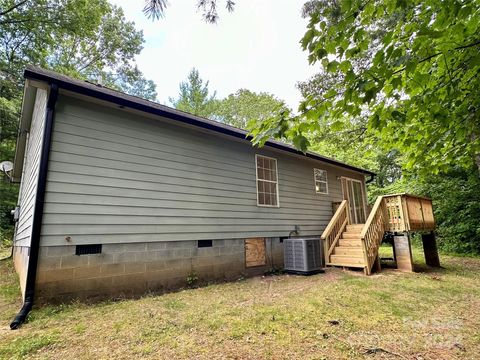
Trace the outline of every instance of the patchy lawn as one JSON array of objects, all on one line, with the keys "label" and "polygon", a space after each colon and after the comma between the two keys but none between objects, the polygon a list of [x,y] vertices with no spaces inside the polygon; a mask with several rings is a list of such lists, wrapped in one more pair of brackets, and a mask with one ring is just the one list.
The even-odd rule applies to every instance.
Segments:
[{"label": "patchy lawn", "polygon": [[[368,278],[359,273],[328,268],[327,273],[308,277],[284,275],[250,279],[139,299],[88,305],[80,303],[36,309],[31,313],[30,321],[17,331],[10,331],[8,325],[20,306],[18,285],[10,260],[0,262],[0,358],[63,359],[67,358],[96,359],[164,358],[235,359],[477,359],[480,352],[480,259],[450,257],[444,256],[442,262],[444,269],[414,273],[403,273],[393,270],[385,270]],[[421,264],[421,258],[416,253],[416,262]]]}]

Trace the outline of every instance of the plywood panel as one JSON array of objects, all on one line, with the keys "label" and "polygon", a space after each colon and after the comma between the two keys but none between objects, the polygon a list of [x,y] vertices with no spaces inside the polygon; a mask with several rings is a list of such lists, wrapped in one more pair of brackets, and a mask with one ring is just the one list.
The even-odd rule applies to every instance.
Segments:
[{"label": "plywood panel", "polygon": [[426,230],[434,230],[435,228],[435,222],[433,213],[432,202],[431,200],[424,199],[420,199],[423,213],[424,222],[424,226]]},{"label": "plywood panel", "polygon": [[421,199],[417,198],[410,197],[406,196],[406,202],[410,227],[409,229],[412,231],[423,229],[423,219]]},{"label": "plywood panel", "polygon": [[266,265],[265,238],[251,238],[245,240],[245,249],[246,267],[262,266]]}]

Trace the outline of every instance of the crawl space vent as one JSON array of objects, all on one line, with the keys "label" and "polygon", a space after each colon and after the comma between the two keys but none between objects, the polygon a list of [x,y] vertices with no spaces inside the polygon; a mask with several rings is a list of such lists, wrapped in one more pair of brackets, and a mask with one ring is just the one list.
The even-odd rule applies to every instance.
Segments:
[{"label": "crawl space vent", "polygon": [[102,244],[93,244],[91,245],[76,245],[76,248],[75,255],[81,255],[96,254],[100,254],[102,251]]}]

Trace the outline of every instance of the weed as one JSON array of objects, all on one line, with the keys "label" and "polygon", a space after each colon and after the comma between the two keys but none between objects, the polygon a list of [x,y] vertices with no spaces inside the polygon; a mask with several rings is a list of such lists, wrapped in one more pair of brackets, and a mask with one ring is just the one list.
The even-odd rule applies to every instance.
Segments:
[{"label": "weed", "polygon": [[197,284],[198,280],[197,272],[193,271],[187,276],[186,281],[186,282],[189,287],[193,287]]}]

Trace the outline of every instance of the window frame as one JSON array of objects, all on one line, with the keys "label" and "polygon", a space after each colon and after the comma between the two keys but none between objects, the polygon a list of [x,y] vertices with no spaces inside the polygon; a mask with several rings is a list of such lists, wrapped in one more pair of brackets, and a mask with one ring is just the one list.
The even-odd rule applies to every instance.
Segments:
[{"label": "window frame", "polygon": [[[328,171],[324,169],[314,168],[313,167],[314,182],[314,186],[315,194],[320,195],[327,195],[329,194],[328,177]],[[321,180],[317,180],[316,175],[316,170],[322,171],[325,172],[326,181]],[[326,191],[326,192],[317,191],[317,182],[321,183],[325,183]]]},{"label": "window frame", "polygon": [[[278,208],[280,207],[279,196],[279,181],[278,166],[278,162],[276,158],[265,156],[266,155],[255,154],[255,162],[256,192],[257,206],[260,207],[265,207]],[[259,203],[259,195],[258,182],[260,181],[272,183],[275,183],[276,187],[276,205],[262,204]],[[260,157],[265,158],[270,160],[274,160],[275,162],[276,181],[267,180],[261,179],[258,178],[258,158]]]}]

